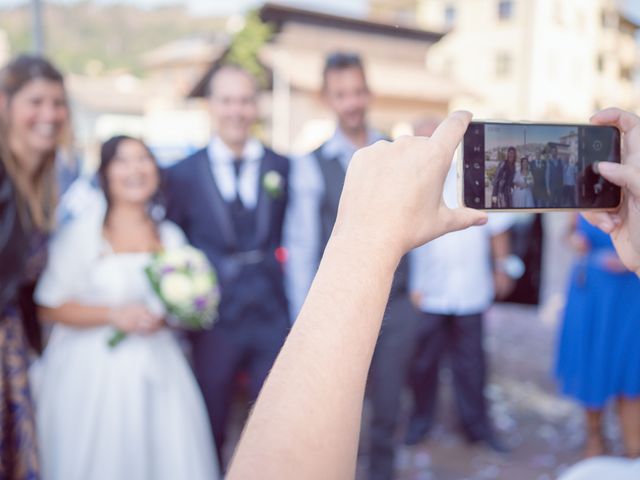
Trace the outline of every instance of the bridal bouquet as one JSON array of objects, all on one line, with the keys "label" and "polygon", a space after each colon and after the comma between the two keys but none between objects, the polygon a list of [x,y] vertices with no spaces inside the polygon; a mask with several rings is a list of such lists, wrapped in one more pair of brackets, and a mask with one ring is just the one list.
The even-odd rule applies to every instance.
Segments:
[{"label": "bridal bouquet", "polygon": [[[154,254],[150,263],[144,270],[152,287],[167,311],[167,323],[173,326],[194,330],[210,328],[217,317],[217,311],[220,299],[220,293],[216,274],[206,257],[201,251],[190,246],[184,247]],[[108,342],[112,348],[125,338],[126,334],[121,331],[117,331]]]}]

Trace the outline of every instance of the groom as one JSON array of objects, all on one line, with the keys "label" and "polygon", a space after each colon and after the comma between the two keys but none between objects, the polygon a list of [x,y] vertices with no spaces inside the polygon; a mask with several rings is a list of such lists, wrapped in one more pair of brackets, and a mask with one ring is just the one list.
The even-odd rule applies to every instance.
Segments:
[{"label": "groom", "polygon": [[208,146],[170,168],[166,173],[166,191],[168,203],[168,217],[182,228],[193,246],[205,252],[217,271],[221,289],[219,320],[211,330],[195,333],[192,337],[194,370],[205,399],[221,464],[230,407],[236,378],[241,371],[248,372],[250,400],[255,399],[284,341],[289,327],[287,302],[284,290],[282,266],[277,255],[281,242],[283,220],[287,203],[289,161],[264,146],[250,134],[258,116],[256,79],[239,66],[225,65],[214,72],[209,82],[209,104],[216,131]]}]

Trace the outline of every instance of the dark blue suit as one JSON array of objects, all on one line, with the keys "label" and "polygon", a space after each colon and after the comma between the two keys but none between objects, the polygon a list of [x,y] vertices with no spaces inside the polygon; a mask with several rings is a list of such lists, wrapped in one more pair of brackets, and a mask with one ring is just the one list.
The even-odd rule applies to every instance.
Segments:
[{"label": "dark blue suit", "polygon": [[[288,304],[285,296],[282,266],[276,258],[276,251],[281,245],[283,221],[287,203],[289,160],[266,148],[260,166],[258,201],[255,209],[245,209],[241,203],[224,201],[213,175],[207,150],[203,149],[165,171],[165,179],[168,217],[180,226],[193,246],[205,252],[217,271],[221,288],[221,301],[218,321],[211,330],[192,334],[194,371],[205,398],[219,455],[221,461],[229,410],[235,379],[239,371],[247,371],[250,379],[249,387],[251,399],[255,399],[284,341],[289,327]],[[270,171],[277,171],[285,182],[280,194],[272,195],[263,188],[262,179]]]}]

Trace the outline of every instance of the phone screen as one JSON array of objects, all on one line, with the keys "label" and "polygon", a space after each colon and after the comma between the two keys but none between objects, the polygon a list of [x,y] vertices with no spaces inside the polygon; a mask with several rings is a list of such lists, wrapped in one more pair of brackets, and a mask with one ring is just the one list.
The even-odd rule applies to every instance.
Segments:
[{"label": "phone screen", "polygon": [[620,162],[620,133],[616,128],[608,126],[472,122],[466,132],[463,141],[463,195],[465,206],[489,210],[545,209],[575,209],[614,208],[620,204],[620,189],[595,173],[592,167],[593,163],[603,161]]}]

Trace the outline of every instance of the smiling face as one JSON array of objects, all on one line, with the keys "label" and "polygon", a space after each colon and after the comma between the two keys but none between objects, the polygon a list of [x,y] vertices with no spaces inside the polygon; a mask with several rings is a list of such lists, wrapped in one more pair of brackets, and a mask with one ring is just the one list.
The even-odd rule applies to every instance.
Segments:
[{"label": "smiling face", "polygon": [[35,79],[30,81],[13,95],[6,105],[9,129],[9,143],[20,157],[42,157],[53,153],[62,140],[68,123],[69,113],[63,84],[45,79]]},{"label": "smiling face", "polygon": [[144,205],[148,203],[157,191],[159,186],[159,171],[155,161],[145,146],[139,141],[131,139],[125,139],[118,144],[115,155],[110,161],[105,173],[107,193],[111,204],[125,204]]},{"label": "smiling face", "polygon": [[352,66],[347,68],[328,70],[325,77],[324,94],[325,100],[330,109],[336,113],[340,127],[347,133],[356,132],[366,128],[366,117],[371,98],[362,67]]},{"label": "smiling face", "polygon": [[224,67],[211,78],[211,92],[209,101],[212,117],[216,126],[219,137],[232,149],[241,151],[251,134],[251,128],[258,119],[257,88],[255,80],[246,71],[231,67]]}]

